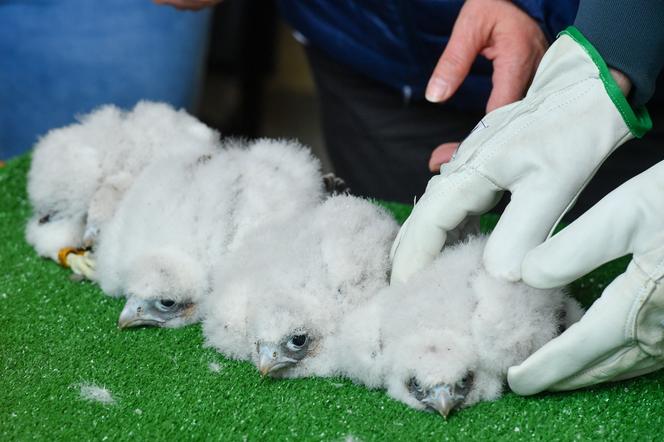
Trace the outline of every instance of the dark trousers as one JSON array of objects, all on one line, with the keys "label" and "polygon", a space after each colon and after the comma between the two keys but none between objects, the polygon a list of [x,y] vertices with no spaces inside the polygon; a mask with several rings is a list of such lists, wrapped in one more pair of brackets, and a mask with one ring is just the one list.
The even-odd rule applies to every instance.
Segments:
[{"label": "dark trousers", "polygon": [[428,162],[431,151],[440,144],[449,141],[461,141],[483,115],[482,113],[462,112],[423,101],[406,102],[402,94],[358,73],[328,58],[319,51],[309,47],[307,53],[319,94],[325,143],[336,174],[348,184],[353,194],[386,200],[412,204],[413,198],[422,194],[431,175],[428,169]]},{"label": "dark trousers", "polygon": [[[412,204],[413,198],[422,194],[431,175],[428,169],[428,161],[431,151],[441,143],[462,140],[482,117],[483,112],[466,112],[422,101],[405,102],[403,95],[332,60],[316,49],[309,47],[307,53],[319,93],[325,142],[336,173],[347,182],[353,194],[386,200]],[[664,159],[664,113],[661,105],[655,102],[649,106],[655,129],[640,140],[633,140],[620,147],[603,165],[566,217],[566,221],[576,218],[609,192],[625,181]],[[509,199],[508,194],[494,210],[500,212]],[[575,160],[570,157],[569,162],[572,168]]]}]

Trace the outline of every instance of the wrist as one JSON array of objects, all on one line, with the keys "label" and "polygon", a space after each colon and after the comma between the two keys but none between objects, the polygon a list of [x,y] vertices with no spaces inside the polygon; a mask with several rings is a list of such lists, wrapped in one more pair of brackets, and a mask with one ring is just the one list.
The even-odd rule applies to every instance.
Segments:
[{"label": "wrist", "polygon": [[[608,95],[621,115],[625,123],[634,137],[640,138],[652,128],[652,122],[645,106],[637,106],[633,107],[625,97],[631,87],[631,80],[621,72],[613,68],[609,68],[604,60],[597,50],[576,27],[570,26],[559,34],[559,38],[563,36],[570,38],[584,50],[597,69],[600,78]],[[618,84],[618,80],[622,81],[622,85]]]},{"label": "wrist", "polygon": [[630,80],[626,75],[619,71],[609,67],[609,71],[613,79],[614,79],[624,96],[627,97],[632,88],[632,84]]}]

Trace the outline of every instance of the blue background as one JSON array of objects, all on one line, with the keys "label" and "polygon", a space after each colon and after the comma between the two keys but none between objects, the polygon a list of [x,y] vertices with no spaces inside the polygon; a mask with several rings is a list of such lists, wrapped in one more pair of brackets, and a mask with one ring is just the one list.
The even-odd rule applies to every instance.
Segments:
[{"label": "blue background", "polygon": [[102,1],[80,0],[0,0],[0,160],[28,151],[38,138],[51,128],[62,126],[74,121],[75,115],[88,112],[102,104],[111,103],[130,109],[139,99],[166,101],[178,107],[190,108],[195,104],[200,87],[207,44],[210,10],[198,12],[181,12],[169,7],[156,5],[149,0],[106,0]]}]

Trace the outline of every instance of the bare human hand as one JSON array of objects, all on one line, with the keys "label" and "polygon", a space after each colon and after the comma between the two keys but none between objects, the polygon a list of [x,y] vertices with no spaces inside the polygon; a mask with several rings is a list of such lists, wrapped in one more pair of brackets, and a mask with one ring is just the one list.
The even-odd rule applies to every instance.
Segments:
[{"label": "bare human hand", "polygon": [[450,142],[448,143],[444,143],[438,146],[432,153],[429,160],[429,167],[430,171],[436,173],[440,171],[441,165],[450,161],[458,148],[461,142]]},{"label": "bare human hand", "polygon": [[172,6],[179,10],[191,10],[195,11],[214,6],[224,0],[153,0],[154,3],[161,5],[167,5]]},{"label": "bare human hand", "polygon": [[548,46],[545,35],[535,20],[509,1],[503,0],[467,0],[462,8],[456,21],[449,41],[430,79],[426,92],[426,98],[432,102],[442,102],[450,98],[456,91],[468,74],[472,64],[478,55],[483,55],[493,63],[492,90],[486,108],[487,113],[497,108],[521,99],[533,77],[541,59]]}]

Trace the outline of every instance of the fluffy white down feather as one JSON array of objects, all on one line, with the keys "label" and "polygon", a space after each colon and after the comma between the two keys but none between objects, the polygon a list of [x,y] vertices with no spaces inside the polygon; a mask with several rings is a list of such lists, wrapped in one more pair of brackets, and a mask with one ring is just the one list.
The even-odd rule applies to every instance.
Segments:
[{"label": "fluffy white down feather", "polygon": [[112,395],[111,391],[105,387],[92,384],[80,384],[79,387],[80,391],[79,393],[81,398],[86,401],[96,402],[107,405],[112,405],[116,403],[115,399]]},{"label": "fluffy white down feather", "polygon": [[388,251],[397,228],[390,216],[361,199],[346,196],[331,199],[313,211],[253,238],[236,254],[220,261],[213,292],[204,302],[207,313],[203,329],[207,343],[231,358],[251,360],[258,365],[257,343],[283,344],[289,336],[305,332],[313,342],[313,350],[299,362],[278,374],[282,377],[319,376],[346,376],[371,388],[385,388],[392,397],[418,409],[425,407],[409,392],[408,385],[413,378],[424,388],[458,383],[472,371],[474,380],[462,406],[498,398],[503,389],[507,368],[520,362],[581,316],[583,310],[561,289],[537,290],[520,283],[510,283],[493,278],[482,267],[482,257],[486,236],[474,236],[445,249],[429,267],[412,278],[407,285],[387,286]]},{"label": "fluffy white down feather", "polygon": [[346,317],[341,327],[345,333],[336,335],[325,364],[332,368],[321,373],[347,376],[370,387],[384,387],[392,397],[416,408],[424,408],[408,391],[408,382],[414,378],[424,388],[446,383],[452,385],[461,380],[471,371],[474,376],[473,383],[463,405],[468,406],[480,401],[497,399],[502,392],[508,367],[517,364],[559,333],[561,328],[569,325],[580,318],[583,309],[561,289],[538,290],[521,283],[504,282],[489,275],[482,266],[482,253],[486,240],[486,236],[477,236],[451,247],[447,247],[431,265],[416,275],[406,284],[393,285],[383,290],[363,306]]},{"label": "fluffy white down feather", "polygon": [[101,234],[97,249],[97,278],[104,292],[114,296],[130,295],[145,299],[169,299],[179,302],[200,302],[209,291],[210,271],[223,256],[238,250],[244,241],[264,233],[267,225],[294,217],[320,203],[324,195],[319,163],[307,149],[294,142],[259,140],[248,145],[231,140],[214,154],[201,155],[186,154],[172,159],[156,161],[146,168],[119,204],[116,214]]},{"label": "fluffy white down feather", "polygon": [[[215,273],[213,294],[205,300],[206,317],[203,328],[207,343],[231,358],[256,359],[256,342],[279,342],[294,331],[305,330],[312,339],[317,353],[323,353],[329,337],[338,332],[337,328],[342,315],[366,302],[371,295],[387,285],[389,266],[389,250],[398,226],[387,212],[368,201],[353,196],[337,196],[329,199],[315,209],[251,238],[240,251],[228,259],[223,259]],[[307,357],[285,375],[291,377],[304,376],[322,370],[317,357]]]},{"label": "fluffy white down feather", "polygon": [[182,110],[178,111],[163,103],[139,102],[132,111],[125,112],[110,104],[80,117],[77,123],[50,131],[35,145],[28,180],[28,192],[34,213],[26,228],[26,238],[39,255],[56,259],[58,251],[64,247],[82,247],[86,233],[92,241],[95,235],[113,215],[116,205],[135,177],[146,165],[155,160],[186,152],[202,154],[216,149],[219,136],[217,132],[209,128]]}]

